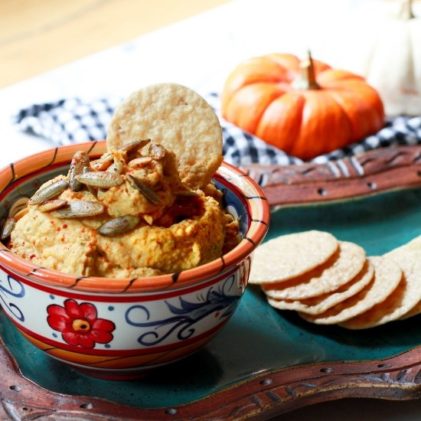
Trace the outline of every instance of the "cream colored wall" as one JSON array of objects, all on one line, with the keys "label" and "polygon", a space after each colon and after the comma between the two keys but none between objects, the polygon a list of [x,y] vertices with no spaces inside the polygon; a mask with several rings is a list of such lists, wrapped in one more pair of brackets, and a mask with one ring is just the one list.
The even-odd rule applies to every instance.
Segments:
[{"label": "cream colored wall", "polygon": [[85,56],[113,46],[182,19],[186,18],[227,2],[227,0],[0,0],[0,87],[6,86]]}]

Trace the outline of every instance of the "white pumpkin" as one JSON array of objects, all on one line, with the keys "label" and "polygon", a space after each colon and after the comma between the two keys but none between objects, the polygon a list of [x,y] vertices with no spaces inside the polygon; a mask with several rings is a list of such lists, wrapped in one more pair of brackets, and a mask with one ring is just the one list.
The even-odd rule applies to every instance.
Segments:
[{"label": "white pumpkin", "polygon": [[365,36],[364,44],[354,51],[354,57],[353,70],[365,76],[369,84],[378,90],[384,103],[386,114],[391,115],[405,114],[412,115],[421,115],[421,17],[415,16],[412,0],[404,0],[401,4],[401,9],[397,8],[390,14],[385,13],[390,2],[383,4],[384,8],[377,9],[377,14],[371,17],[369,33],[364,30]]}]

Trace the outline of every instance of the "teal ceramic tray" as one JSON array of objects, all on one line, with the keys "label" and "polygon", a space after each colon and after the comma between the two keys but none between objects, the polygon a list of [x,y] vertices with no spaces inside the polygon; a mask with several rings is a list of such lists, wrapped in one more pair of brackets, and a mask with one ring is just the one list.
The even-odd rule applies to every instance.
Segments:
[{"label": "teal ceramic tray", "polygon": [[[3,374],[0,378],[0,395],[3,404],[0,414],[15,419],[43,414],[53,417],[82,414],[85,420],[102,420],[105,414],[112,419],[197,419],[221,418],[230,419],[266,418],[307,404],[335,398],[364,396],[396,399],[413,398],[419,394],[421,351],[421,316],[366,331],[350,331],[336,327],[316,326],[305,322],[293,313],[277,311],[268,305],[259,289],[249,286],[235,315],[219,335],[200,352],[178,363],[150,372],[142,379],[130,382],[111,382],[87,377],[47,356],[26,341],[0,311],[0,362]],[[311,186],[320,199],[316,204],[313,198],[298,193],[289,201],[300,205],[278,207],[273,213],[268,239],[278,235],[311,229],[331,231],[338,239],[359,243],[371,255],[383,254],[421,234],[421,191],[416,161],[411,163],[387,165],[374,173],[367,172],[356,176],[332,178],[319,176],[324,166],[314,166],[313,177],[305,182],[294,174],[296,188]],[[382,189],[381,178],[397,170],[417,176],[413,181],[399,179],[400,189]],[[348,191],[356,180],[365,183],[368,193],[373,193],[372,183],[376,183],[376,194],[352,194]],[[353,198],[345,201],[330,200],[329,193],[338,183],[342,183],[343,196]],[[267,191],[273,205],[280,205],[276,198],[268,186]],[[413,157],[418,149],[402,149]],[[283,185],[278,184],[277,189],[295,184],[286,182],[284,177]],[[255,175],[260,171],[256,166],[253,170]]]}]

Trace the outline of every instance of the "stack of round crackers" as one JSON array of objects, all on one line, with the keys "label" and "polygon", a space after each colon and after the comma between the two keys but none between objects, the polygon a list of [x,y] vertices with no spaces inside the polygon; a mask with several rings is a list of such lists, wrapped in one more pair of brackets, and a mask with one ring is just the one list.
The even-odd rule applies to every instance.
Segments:
[{"label": "stack of round crackers", "polygon": [[378,326],[395,320],[407,318],[421,313],[421,237],[385,255],[368,257],[363,248],[354,243],[339,240],[329,233],[320,231],[307,231],[281,236],[268,241],[256,250],[250,278],[250,284],[259,284],[264,292],[270,305],[281,310],[295,310],[307,321],[318,324],[336,324],[349,329],[362,329]]}]

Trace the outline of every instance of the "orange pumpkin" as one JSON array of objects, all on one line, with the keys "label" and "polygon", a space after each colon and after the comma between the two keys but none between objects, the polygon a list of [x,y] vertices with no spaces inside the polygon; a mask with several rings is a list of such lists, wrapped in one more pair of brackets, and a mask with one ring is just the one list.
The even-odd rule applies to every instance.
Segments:
[{"label": "orange pumpkin", "polygon": [[292,155],[305,159],[310,159],[321,154],[326,153],[361,139],[379,130],[384,125],[384,111],[382,102],[377,91],[366,83],[362,77],[346,71],[332,69],[329,65],[312,59],[310,53],[306,60],[302,62],[295,56],[290,54],[271,54],[251,59],[239,65],[229,76],[224,86],[222,97],[222,114],[225,119]]}]

